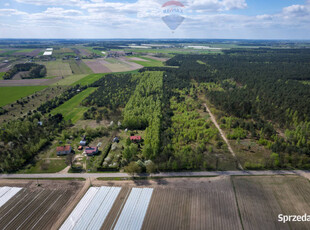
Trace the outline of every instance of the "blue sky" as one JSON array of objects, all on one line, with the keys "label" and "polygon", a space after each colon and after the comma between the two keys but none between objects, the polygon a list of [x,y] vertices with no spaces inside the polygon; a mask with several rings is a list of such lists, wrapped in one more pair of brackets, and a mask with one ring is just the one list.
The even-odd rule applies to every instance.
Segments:
[{"label": "blue sky", "polygon": [[0,38],[211,38],[244,39],[310,39],[310,0],[180,0],[185,6],[182,16],[186,18],[174,32],[163,22],[162,17],[166,16],[162,11],[162,5],[169,0],[129,0],[125,1],[115,0],[0,0]]}]

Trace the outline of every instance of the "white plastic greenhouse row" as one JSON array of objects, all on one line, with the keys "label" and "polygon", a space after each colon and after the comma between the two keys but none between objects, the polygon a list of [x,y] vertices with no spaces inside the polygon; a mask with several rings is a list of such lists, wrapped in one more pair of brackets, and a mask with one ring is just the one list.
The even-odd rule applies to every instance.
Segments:
[{"label": "white plastic greenhouse row", "polygon": [[62,226],[59,230],[68,230],[75,229],[73,230],[84,229],[100,229],[103,224],[119,193],[121,189],[120,187],[102,187],[100,188],[90,188],[88,191],[76,207]]},{"label": "white plastic greenhouse row", "polygon": [[0,187],[0,207],[1,207],[8,201],[18,193],[22,188],[12,187]]},{"label": "white plastic greenhouse row", "polygon": [[[83,229],[100,230],[112,207],[121,189],[120,187],[92,187],[87,192],[61,227],[60,230],[78,230]],[[118,220],[114,229],[129,230],[140,230],[142,226],[148,207],[152,195],[153,189],[147,188],[133,188],[127,200]]]},{"label": "white plastic greenhouse row", "polygon": [[122,211],[122,212],[114,229],[119,230],[140,230],[142,226],[151,198],[153,191],[153,189],[149,188],[133,188]]},{"label": "white plastic greenhouse row", "polygon": [[64,223],[60,229],[61,230],[72,230],[76,224],[78,220],[79,220],[86,209],[96,194],[99,190],[99,188],[97,187],[93,187],[91,188],[90,188],[81,200]]}]

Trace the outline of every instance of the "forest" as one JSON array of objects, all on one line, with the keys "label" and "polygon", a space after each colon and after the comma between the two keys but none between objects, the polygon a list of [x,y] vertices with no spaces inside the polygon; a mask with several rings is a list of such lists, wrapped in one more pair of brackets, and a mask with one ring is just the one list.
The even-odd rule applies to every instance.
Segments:
[{"label": "forest", "polygon": [[29,71],[29,72],[26,77],[23,74],[22,78],[34,79],[35,78],[41,78],[45,77],[46,73],[46,68],[44,65],[40,65],[35,63],[26,63],[24,64],[17,64],[11,69],[4,74],[3,79],[7,80],[11,79],[18,73],[24,71]]},{"label": "forest", "polygon": [[[214,106],[224,112],[223,116],[232,116],[240,119],[235,125],[236,130],[239,126],[239,133],[231,134],[230,138],[245,138],[241,129],[249,130],[247,132],[252,133],[252,138],[257,139],[279,156],[278,168],[310,168],[310,131],[309,127],[310,109],[310,86],[301,82],[309,79],[310,68],[308,64],[310,60],[310,49],[304,49],[259,49],[255,50],[237,49],[228,51],[223,55],[178,55],[167,61],[167,65],[180,67],[176,69],[167,69],[166,73],[180,80],[174,83],[177,88],[184,88],[186,84],[190,87],[190,79],[200,82],[200,89]],[[280,130],[284,130],[285,136],[275,135]],[[270,168],[270,164],[266,161],[261,168]],[[218,87],[202,87],[207,85],[214,84]]]},{"label": "forest", "polygon": [[102,120],[104,118],[109,119],[111,115],[114,115],[120,113],[120,108],[124,108],[135,89],[139,79],[135,75],[127,74],[118,74],[120,75],[113,74],[109,74],[97,81],[92,84],[91,87],[97,87],[99,88],[85,99],[83,100],[82,105],[87,107],[91,107],[88,111],[84,113],[84,119]]},{"label": "forest", "polygon": [[132,130],[146,130],[146,136],[144,142],[145,145],[143,154],[146,159],[153,159],[158,156],[160,148],[160,137],[162,114],[163,83],[163,72],[145,72],[141,75],[139,83],[136,88],[134,93],[129,100],[123,112],[123,126]]},{"label": "forest", "polygon": [[44,114],[48,113],[73,97],[87,88],[88,87],[84,86],[76,85],[77,86],[70,87],[63,93],[59,96],[55,97],[55,98],[40,105],[37,110],[43,114]]},{"label": "forest", "polygon": [[[141,69],[138,74],[108,74],[90,86],[97,87],[96,91],[88,96],[81,104],[89,109],[84,115],[84,119],[103,120],[112,121],[111,117],[116,113],[121,124],[114,129],[129,130],[125,135],[140,135],[144,138],[140,144],[132,143],[130,139],[124,140],[121,163],[128,171],[132,165],[140,171],[147,170],[145,166],[150,165],[160,171],[201,170],[236,170],[238,160],[245,169],[310,169],[310,83],[310,49],[276,49],[263,48],[259,49],[234,49],[223,51],[223,54],[177,54],[165,63],[166,67],[149,67]],[[84,90],[86,86],[77,86],[70,87],[61,95],[44,103],[37,109],[41,113],[27,116],[23,121],[17,120],[3,126],[0,131],[1,171],[15,170],[33,157],[36,152],[52,140],[54,136],[68,125],[58,116],[50,116],[50,111]],[[232,157],[206,111],[205,103],[209,105],[234,148],[238,150],[236,159]],[[38,126],[38,120],[44,121],[42,126]],[[25,138],[26,131],[32,134]]]},{"label": "forest", "polygon": [[[34,157],[40,151],[45,147],[51,143],[55,137],[61,130],[65,129],[69,125],[63,120],[63,116],[61,114],[57,114],[54,116],[43,117],[40,113],[36,113],[33,115],[29,116],[25,119],[19,119],[6,124],[2,124],[0,131],[0,172],[12,172],[18,170],[28,162],[29,163]],[[43,122],[41,126],[39,122]]]}]

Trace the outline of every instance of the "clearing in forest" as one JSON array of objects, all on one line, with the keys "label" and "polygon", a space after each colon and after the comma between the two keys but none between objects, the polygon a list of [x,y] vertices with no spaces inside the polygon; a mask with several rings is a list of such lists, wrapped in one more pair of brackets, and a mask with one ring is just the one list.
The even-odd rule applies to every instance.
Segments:
[{"label": "clearing in forest", "polygon": [[84,99],[92,93],[97,88],[88,88],[83,91],[72,98],[71,99],[55,109],[51,111],[51,114],[56,115],[54,114],[60,113],[64,116],[65,120],[71,120],[73,124],[83,117],[84,112],[85,112],[89,109],[86,107],[79,106],[83,99]]}]

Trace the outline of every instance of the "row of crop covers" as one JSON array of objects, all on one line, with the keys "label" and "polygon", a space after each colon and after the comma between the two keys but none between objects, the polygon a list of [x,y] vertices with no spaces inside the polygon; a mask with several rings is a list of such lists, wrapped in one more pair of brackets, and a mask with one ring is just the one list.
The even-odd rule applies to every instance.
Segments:
[{"label": "row of crop covers", "polygon": [[[107,187],[91,187],[84,196],[61,227],[60,230],[66,230],[93,229],[91,230],[101,229],[111,209],[121,190],[121,187]],[[153,188],[132,188],[128,198],[124,200],[123,210],[119,210],[120,214],[116,216],[112,228],[119,230],[123,230],[127,229],[134,230],[140,230],[142,226],[153,192]]]}]

